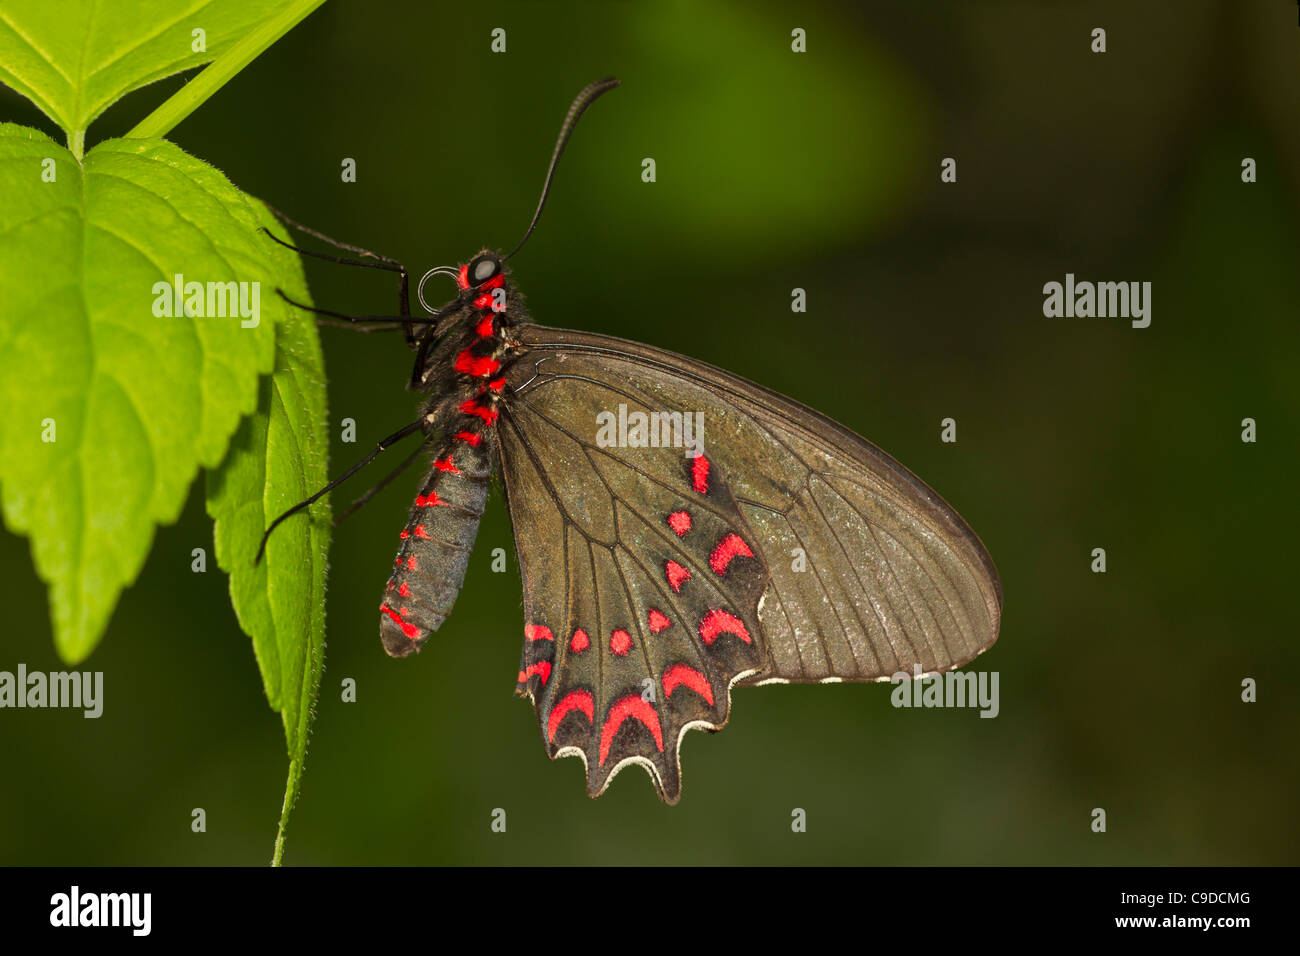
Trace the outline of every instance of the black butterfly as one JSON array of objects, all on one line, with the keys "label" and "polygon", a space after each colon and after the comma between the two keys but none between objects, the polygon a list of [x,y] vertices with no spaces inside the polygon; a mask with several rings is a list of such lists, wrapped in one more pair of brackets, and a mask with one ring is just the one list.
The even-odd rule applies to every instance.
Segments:
[{"label": "black butterfly", "polygon": [[[674,804],[680,797],[679,750],[687,729],[721,729],[729,719],[732,687],[767,683],[889,680],[894,673],[943,672],[969,661],[996,641],[1002,592],[992,559],[963,519],[924,483],[869,442],[809,408],[715,367],[639,343],[530,324],[505,264],[531,235],[546,201],[557,161],[581,112],[618,81],[607,78],[582,90],[564,121],[533,221],[509,256],[485,250],[463,266],[429,270],[416,292],[431,317],[410,316],[406,270],[398,263],[284,221],[361,257],[312,256],[399,272],[401,315],[352,317],[313,308],[346,324],[400,324],[417,355],[409,387],[428,394],[421,415],[321,492],[277,518],[266,532],[334,487],[394,442],[419,432],[422,447],[356,504],[365,502],[429,447],[436,457],[413,505],[380,607],[383,648],[396,658],[416,653],[450,613],[464,577],[494,471],[502,475],[523,580],[524,642],[516,693],[532,698],[548,756],[581,756],[593,797],[629,762],[645,766],[663,800]],[[423,282],[441,274],[454,277],[460,292],[437,311],[424,303]],[[598,441],[598,423],[618,414],[623,444]],[[705,434],[686,431],[701,411]]]}]

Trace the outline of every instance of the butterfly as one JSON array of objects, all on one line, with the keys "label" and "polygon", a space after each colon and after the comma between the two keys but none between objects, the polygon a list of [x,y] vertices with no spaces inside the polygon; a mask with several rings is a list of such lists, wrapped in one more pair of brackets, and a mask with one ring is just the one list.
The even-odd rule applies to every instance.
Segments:
[{"label": "butterfly", "polygon": [[[418,653],[451,612],[463,581],[494,475],[500,475],[521,571],[524,620],[516,693],[531,699],[547,755],[583,759],[589,795],[597,797],[628,764],[646,768],[661,799],[676,804],[681,794],[680,746],[687,730],[725,727],[734,687],[775,683],[873,681],[953,670],[990,647],[998,635],[1003,593],[992,559],[966,522],[920,479],[868,441],[808,407],[711,365],[641,343],[531,323],[506,263],[534,232],[561,156],[578,118],[595,99],[619,83],[612,78],[592,83],[577,96],[561,128],[536,212],[521,242],[506,256],[486,248],[461,266],[430,269],[415,290],[428,316],[410,315],[407,270],[394,260],[333,240],[278,214],[286,224],[357,255],[354,259],[298,250],[334,262],[386,269],[400,274],[399,316],[352,316],[295,303],[339,325],[403,330],[416,359],[408,387],[426,395],[420,415],[320,492],[276,518],[266,534],[401,440],[418,434],[421,445],[354,508],[424,455],[433,461],[414,500],[379,607],[382,647],[395,658]],[[439,309],[428,306],[423,287],[435,275],[454,279],[457,295]]]}]

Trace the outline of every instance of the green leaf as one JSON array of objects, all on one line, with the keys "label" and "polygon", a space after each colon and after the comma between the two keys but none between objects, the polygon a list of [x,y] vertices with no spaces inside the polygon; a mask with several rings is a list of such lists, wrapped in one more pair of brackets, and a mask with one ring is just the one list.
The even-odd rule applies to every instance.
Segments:
[{"label": "green leaf", "polygon": [[[275,374],[262,382],[257,413],[243,422],[221,467],[208,474],[207,510],[214,519],[217,563],[230,574],[232,601],[241,627],[251,637],[270,705],[281,713],[291,765],[273,863],[279,864],[289,813],[296,799],[323,662],[326,559],[330,528],[328,498],[286,521],[269,537],[263,561],[253,564],[263,531],[277,515],[322,487],[327,482],[324,369],[316,329],[311,317],[295,310],[278,327]],[[310,301],[298,256],[280,245],[267,253],[277,271],[288,277],[283,291],[297,301]],[[279,233],[283,231],[266,213],[266,225]]]},{"label": "green leaf", "polygon": [[[259,229],[263,212],[213,169],[162,140],[110,140],[93,149],[81,164],[42,133],[3,123],[0,134],[0,303],[0,408],[0,507],[9,530],[30,536],[36,571],[49,586],[56,647],[70,665],[82,661],[97,644],[121,590],[137,577],[152,541],[155,524],[175,522],[199,467],[220,464],[240,419],[257,407],[259,375],[272,370],[275,322],[289,311],[272,290],[297,278],[298,270]],[[258,293],[258,322],[231,317],[159,316],[156,283],[171,283],[176,274],[201,283],[243,282]],[[53,169],[55,182],[42,180]]]},{"label": "green leaf", "polygon": [[[69,148],[80,158],[85,131],[90,122],[124,94],[167,76],[208,63],[250,31],[251,27],[295,5],[291,0],[134,0],[130,3],[105,3],[100,0],[0,0],[0,80],[22,93],[67,132]],[[202,30],[202,50],[196,36],[194,30]]]}]

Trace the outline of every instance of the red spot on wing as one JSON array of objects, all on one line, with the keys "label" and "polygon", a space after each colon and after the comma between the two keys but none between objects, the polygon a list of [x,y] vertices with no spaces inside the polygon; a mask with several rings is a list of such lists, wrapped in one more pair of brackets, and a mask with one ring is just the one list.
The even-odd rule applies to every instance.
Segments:
[{"label": "red spot on wing", "polygon": [[463,403],[459,406],[459,410],[463,413],[481,418],[489,425],[494,424],[499,413],[494,409],[484,407],[478,404],[474,400],[470,400]]},{"label": "red spot on wing", "polygon": [[590,641],[588,636],[585,631],[579,628],[574,631],[569,645],[572,652],[576,654],[581,654],[587,650],[590,646]]},{"label": "red spot on wing", "polygon": [[415,625],[410,622],[405,620],[399,612],[393,609],[386,604],[382,604],[380,610],[398,624],[404,635],[411,640],[415,640],[419,638],[420,634],[420,629]]},{"label": "red spot on wing", "polygon": [[411,592],[409,586],[406,582],[402,582],[398,591],[399,595],[403,597],[409,597]]},{"label": "red spot on wing", "polygon": [[667,629],[671,626],[672,622],[667,616],[657,609],[651,608],[648,613],[648,622],[650,630],[652,634],[657,634]]},{"label": "red spot on wing", "polygon": [[738,535],[734,533],[729,533],[719,541],[711,553],[709,561],[712,568],[718,575],[724,574],[732,560],[736,557],[753,557],[753,554],[746,542]]},{"label": "red spot on wing", "polygon": [[409,537],[409,530],[403,529],[399,534],[399,538],[404,540]]},{"label": "red spot on wing", "polygon": [[418,563],[416,555],[409,555],[406,561],[406,567],[410,570],[418,570]]},{"label": "red spot on wing", "polygon": [[629,633],[625,630],[620,628],[613,631],[610,640],[610,648],[613,653],[618,656],[626,656],[629,652],[632,646],[632,639]]},{"label": "red spot on wing", "polygon": [[470,349],[466,348],[458,355],[453,368],[458,372],[477,377],[487,377],[498,371],[501,366],[500,362],[490,357],[480,357],[473,355]]},{"label": "red spot on wing", "polygon": [[667,560],[665,564],[665,571],[667,580],[675,593],[680,593],[681,585],[691,577],[691,572],[673,560]]},{"label": "red spot on wing", "polygon": [[429,536],[423,525],[417,525],[414,530],[415,537],[428,540]]},{"label": "red spot on wing", "polygon": [[702,455],[693,458],[691,466],[692,486],[697,493],[705,494],[708,490],[708,477],[711,463]]},{"label": "red spot on wing", "polygon": [[663,739],[659,717],[651,704],[645,701],[637,694],[633,693],[618,700],[612,707],[602,730],[600,749],[600,765],[604,765],[608,757],[614,736],[625,721],[630,718],[635,718],[651,731],[659,751],[663,751]]},{"label": "red spot on wing", "polygon": [[481,440],[481,436],[475,433],[466,431],[462,431],[455,435],[455,440],[461,441],[472,446],[478,446]]},{"label": "red spot on wing", "polygon": [[541,678],[541,683],[545,685],[549,677],[551,670],[551,664],[548,660],[528,665],[526,670],[519,672],[518,679],[518,683],[526,683],[530,677],[536,675]]},{"label": "red spot on wing", "polygon": [[748,643],[752,643],[750,636],[744,623],[734,615],[722,609],[713,609],[708,612],[700,622],[699,631],[701,638],[706,645],[710,645],[721,633],[730,633]]},{"label": "red spot on wing", "polygon": [[530,641],[547,640],[554,642],[554,637],[552,631],[547,627],[526,622],[524,630],[525,638]]},{"label": "red spot on wing", "polygon": [[415,507],[427,507],[445,505],[445,502],[439,499],[435,491],[431,490],[428,495],[417,495],[415,502]]},{"label": "red spot on wing", "polygon": [[703,673],[685,664],[678,663],[672,666],[663,674],[662,683],[665,697],[670,697],[678,686],[684,686],[693,691],[705,700],[708,705],[712,706],[714,702],[712,687]]},{"label": "red spot on wing", "polygon": [[584,714],[590,724],[594,719],[594,700],[591,691],[579,689],[570,692],[560,699],[551,711],[548,720],[548,739],[553,741],[556,733],[565,716],[576,710]]},{"label": "red spot on wing", "polygon": [[451,454],[434,462],[434,467],[441,471],[459,474],[459,468],[454,464]]},{"label": "red spot on wing", "polygon": [[692,520],[690,515],[687,511],[679,510],[669,514],[667,518],[667,522],[674,532],[679,536],[683,536],[692,528]]}]

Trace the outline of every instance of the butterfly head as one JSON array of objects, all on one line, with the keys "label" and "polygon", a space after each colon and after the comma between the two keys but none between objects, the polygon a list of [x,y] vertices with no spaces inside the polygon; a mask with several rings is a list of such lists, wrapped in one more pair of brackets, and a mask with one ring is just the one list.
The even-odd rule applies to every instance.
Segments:
[{"label": "butterfly head", "polygon": [[479,289],[503,274],[503,263],[500,257],[493,252],[485,251],[477,256],[467,264],[461,268],[458,283],[462,289]]}]

